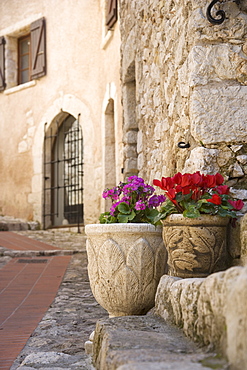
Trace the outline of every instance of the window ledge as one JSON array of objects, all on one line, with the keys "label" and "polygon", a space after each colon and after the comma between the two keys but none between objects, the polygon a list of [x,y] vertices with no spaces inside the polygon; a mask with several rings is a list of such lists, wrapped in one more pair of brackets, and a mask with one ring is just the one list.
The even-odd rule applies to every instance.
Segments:
[{"label": "window ledge", "polygon": [[105,50],[113,36],[114,31],[112,30],[108,30],[102,41],[101,47],[104,51]]},{"label": "window ledge", "polygon": [[32,80],[32,81],[22,84],[15,86],[11,88],[5,90],[4,93],[6,95],[8,95],[25,89],[31,87],[35,86],[37,83],[37,81],[36,80]]}]

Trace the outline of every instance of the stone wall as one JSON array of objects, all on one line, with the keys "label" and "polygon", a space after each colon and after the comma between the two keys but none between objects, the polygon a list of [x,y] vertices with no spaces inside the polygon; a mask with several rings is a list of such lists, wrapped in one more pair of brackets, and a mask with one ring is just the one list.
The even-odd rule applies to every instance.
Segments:
[{"label": "stone wall", "polygon": [[[238,189],[246,188],[247,181],[247,133],[246,129],[247,55],[247,46],[246,42],[247,26],[246,0],[242,0],[241,9],[233,2],[222,3],[215,6],[214,11],[218,8],[225,10],[226,20],[220,25],[213,25],[206,19],[206,11],[210,0],[138,0],[132,1],[120,0],[121,67],[124,115],[125,145],[125,173],[131,173],[134,161],[140,175],[149,180],[163,176],[169,176],[178,171],[193,171],[198,170],[209,173],[221,172],[231,187]],[[132,90],[128,87],[131,80],[135,90],[136,109],[130,106]],[[178,142],[190,143],[189,149],[178,148]],[[245,192],[238,193],[240,198],[247,199]],[[135,154],[128,149],[133,145],[133,140],[135,145]]]}]

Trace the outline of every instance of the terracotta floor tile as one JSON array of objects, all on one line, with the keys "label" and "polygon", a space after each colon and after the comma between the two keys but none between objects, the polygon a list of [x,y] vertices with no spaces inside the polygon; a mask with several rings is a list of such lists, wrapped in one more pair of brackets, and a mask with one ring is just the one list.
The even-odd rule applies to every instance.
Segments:
[{"label": "terracotta floor tile", "polygon": [[55,250],[60,249],[60,248],[52,246],[37,240],[31,239],[27,237],[20,235],[17,234],[13,232],[3,231],[5,232],[0,232],[0,246],[8,249],[25,251],[26,250],[40,250],[38,251],[47,250]]},{"label": "terracotta floor tile", "polygon": [[[20,263],[18,258],[14,258],[0,270],[0,370],[5,369],[9,369],[16,358],[26,343],[28,339],[43,317],[54,299],[70,260],[71,256],[53,256],[49,257],[45,257],[46,263]],[[25,237],[16,235],[14,236],[9,232],[0,232],[0,245],[10,249],[7,245],[11,245],[16,251],[18,247],[32,249],[39,248],[53,249],[52,247],[44,243],[34,241]],[[25,257],[26,261],[32,257]],[[3,238],[2,234],[5,234]]]}]

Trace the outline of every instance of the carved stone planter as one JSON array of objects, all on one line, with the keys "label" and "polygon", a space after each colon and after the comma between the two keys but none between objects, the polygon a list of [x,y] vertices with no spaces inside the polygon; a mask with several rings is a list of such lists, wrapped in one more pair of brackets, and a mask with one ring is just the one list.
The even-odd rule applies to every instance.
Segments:
[{"label": "carved stone planter", "polygon": [[206,215],[193,219],[184,217],[180,214],[172,214],[163,221],[163,238],[168,254],[168,275],[184,278],[205,277],[214,272],[223,270],[227,268],[226,235],[226,229],[229,219],[217,216]]},{"label": "carved stone planter", "polygon": [[88,258],[88,270],[91,288],[94,295],[99,304],[108,311],[110,317],[118,316],[137,315],[142,315],[147,313],[154,305],[157,286],[161,277],[165,272],[167,254],[162,237],[162,227],[155,228],[152,224],[129,224],[97,224],[87,225],[85,228],[87,239],[86,245]]}]

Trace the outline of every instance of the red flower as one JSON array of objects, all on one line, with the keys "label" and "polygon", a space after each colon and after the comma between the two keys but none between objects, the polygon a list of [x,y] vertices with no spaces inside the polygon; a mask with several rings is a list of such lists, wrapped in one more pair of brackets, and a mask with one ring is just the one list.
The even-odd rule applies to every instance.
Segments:
[{"label": "red flower", "polygon": [[224,178],[221,174],[217,173],[216,174],[215,176],[216,180],[216,185],[222,185],[223,181],[224,183]]},{"label": "red flower", "polygon": [[216,176],[214,175],[206,175],[204,179],[204,184],[205,182],[206,187],[210,188],[214,188],[216,185]]},{"label": "red flower", "polygon": [[183,174],[182,177],[181,186],[183,187],[191,185],[191,174],[185,173],[187,174]]},{"label": "red flower", "polygon": [[218,186],[215,190],[219,193],[218,194],[222,195],[225,194],[229,194],[229,190],[230,190],[228,186],[226,185],[222,185]]},{"label": "red flower", "polygon": [[220,205],[221,203],[221,197],[217,194],[213,194],[212,197],[213,198],[207,199],[207,203],[208,202],[212,203],[216,205]]},{"label": "red flower", "polygon": [[201,197],[202,191],[198,188],[196,188],[193,192],[192,196],[191,198],[196,201],[198,201]]},{"label": "red flower", "polygon": [[228,200],[228,202],[232,205],[235,210],[241,210],[243,208],[244,204],[245,203],[241,200],[232,201],[234,200]]},{"label": "red flower", "polygon": [[204,185],[203,184],[203,180],[204,182],[203,174],[202,176],[198,170],[196,173],[192,174],[192,181],[193,185],[200,186]]},{"label": "red flower", "polygon": [[177,185],[175,188],[176,193],[178,193],[182,192],[183,189],[181,185]]},{"label": "red flower", "polygon": [[174,187],[174,182],[171,177],[166,177],[168,178],[162,177],[161,181],[155,179],[154,181],[153,179],[153,184],[159,187],[163,190],[167,190],[166,191]]},{"label": "red flower", "polygon": [[182,194],[185,195],[190,194],[191,190],[191,187],[190,186],[186,186],[182,188]]},{"label": "red flower", "polygon": [[173,189],[169,189],[166,194],[168,198],[172,201],[175,200],[176,195],[176,191]]},{"label": "red flower", "polygon": [[173,182],[178,185],[181,185],[182,179],[182,175],[179,171],[177,174],[172,177]]}]

